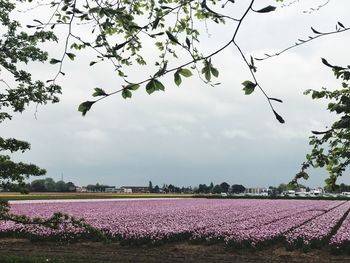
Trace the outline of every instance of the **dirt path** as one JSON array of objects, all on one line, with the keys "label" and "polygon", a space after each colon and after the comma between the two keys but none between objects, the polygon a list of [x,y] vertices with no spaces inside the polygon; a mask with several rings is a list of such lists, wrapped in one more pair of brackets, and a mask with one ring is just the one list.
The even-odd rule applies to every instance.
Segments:
[{"label": "dirt path", "polygon": [[332,255],[327,252],[317,250],[306,253],[298,251],[287,252],[284,247],[277,245],[271,248],[261,251],[241,250],[229,250],[221,245],[197,245],[189,244],[185,242],[169,244],[156,247],[127,247],[116,244],[109,244],[86,242],[73,244],[45,243],[40,242],[32,243],[26,240],[18,239],[0,239],[0,256],[45,256],[51,258],[56,258],[74,260],[80,260],[83,262],[146,262],[172,262],[176,263],[199,262],[207,263],[212,262],[218,263],[235,262],[249,263],[256,262],[263,263],[276,262],[291,262],[295,263],[299,262],[308,263],[350,262],[350,256],[344,255]]}]

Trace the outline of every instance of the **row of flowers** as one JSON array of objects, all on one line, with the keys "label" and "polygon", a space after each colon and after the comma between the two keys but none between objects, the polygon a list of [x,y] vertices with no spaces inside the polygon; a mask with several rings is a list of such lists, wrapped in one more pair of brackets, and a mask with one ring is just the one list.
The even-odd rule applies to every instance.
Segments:
[{"label": "row of flowers", "polygon": [[345,218],[338,230],[332,237],[330,240],[330,245],[331,245],[333,249],[339,250],[339,249],[348,251],[349,253],[350,251],[350,215],[349,210],[348,212],[345,216]]},{"label": "row of flowers", "polygon": [[[287,240],[289,245],[307,245],[325,242],[344,218],[350,208],[350,202],[342,201],[286,200],[273,200],[231,199],[227,200],[201,199],[189,199],[185,200],[145,200],[105,202],[66,202],[23,204],[12,204],[11,213],[22,214],[33,217],[42,217],[47,218],[57,211],[68,214],[77,218],[83,218],[85,222],[103,234],[107,238],[125,243],[156,243],[174,240],[190,240],[194,242],[224,242],[231,246],[258,246],[281,240]],[[57,229],[52,229],[38,225],[23,225],[8,221],[0,221],[0,232],[4,235],[9,233],[34,238],[62,239],[85,238],[93,238],[93,233],[81,226],[74,225],[69,222],[64,223]],[[336,244],[339,248],[342,244],[350,241],[350,219],[348,215],[331,240],[331,244]]]},{"label": "row of flowers", "polygon": [[347,202],[317,217],[316,217],[305,224],[291,231],[286,235],[286,239],[289,244],[293,244],[299,246],[307,246],[318,247],[322,246],[324,241],[328,239],[337,225],[347,212],[350,208],[350,202]]}]

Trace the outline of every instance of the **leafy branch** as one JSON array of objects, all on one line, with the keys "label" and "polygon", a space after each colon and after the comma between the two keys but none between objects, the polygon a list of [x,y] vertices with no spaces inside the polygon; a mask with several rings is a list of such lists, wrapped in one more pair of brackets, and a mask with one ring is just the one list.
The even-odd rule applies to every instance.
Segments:
[{"label": "leafy branch", "polygon": [[301,45],[303,45],[316,39],[330,35],[341,33],[350,30],[350,27],[346,27],[340,22],[338,22],[334,31],[322,32],[319,31],[311,27],[311,31],[315,34],[312,36],[308,36],[308,38],[306,39],[298,39],[298,41],[294,44],[274,54],[263,54],[266,56],[262,58],[256,58],[254,59],[260,61],[264,60],[271,59],[270,58],[278,56],[284,53]]},{"label": "leafy branch", "polygon": [[[215,51],[205,56],[192,53],[190,49],[195,50],[193,47],[193,38],[191,42],[187,36],[184,45],[178,39],[178,37],[169,30],[164,31],[168,39],[165,46],[160,45],[161,50],[165,50],[161,57],[162,61],[160,69],[151,77],[135,83],[130,82],[124,78],[127,84],[120,89],[110,93],[104,92],[96,96],[101,96],[96,100],[83,102],[79,107],[79,111],[84,115],[90,110],[93,104],[110,96],[118,93],[122,94],[123,98],[131,98],[136,86],[138,87],[143,84],[146,84],[146,91],[150,94],[156,91],[165,89],[164,85],[157,79],[169,73],[174,72],[174,83],[179,86],[182,82],[180,72],[188,72],[188,76],[192,75],[191,71],[185,67],[190,66],[193,68],[197,68],[197,62],[204,61],[204,66],[200,72],[205,78],[204,82],[211,84],[211,76],[218,77],[219,71],[212,64],[212,57],[218,54],[232,44],[236,46],[249,69],[255,82],[255,86],[251,85],[247,88],[251,90],[251,92],[245,94],[251,94],[255,87],[256,86],[262,91],[278,121],[282,123],[284,122],[283,118],[276,112],[271,102],[272,100],[282,102],[282,100],[269,97],[259,83],[258,83],[255,75],[256,69],[253,58],[251,58],[251,64],[249,64],[239,45],[235,41],[236,37],[241,25],[249,11],[253,11],[259,13],[267,13],[275,10],[276,7],[268,6],[259,10],[254,10],[252,7],[254,0],[253,0],[245,10],[245,11],[240,19],[233,19],[237,24],[232,37],[231,40]],[[174,54],[168,47],[171,43],[188,51],[191,56],[191,60],[178,66],[168,69],[167,66],[167,61],[165,60],[166,52],[167,50]],[[203,1],[200,6],[217,18],[222,18],[224,17],[213,11],[208,7],[205,1]],[[161,19],[156,19],[152,24],[153,29],[157,27]],[[179,21],[178,15],[182,6],[178,8],[176,22],[174,28],[175,28]],[[190,12],[190,21],[192,21],[192,17]],[[192,6],[189,7],[192,11]],[[171,11],[175,10],[173,7]]]}]

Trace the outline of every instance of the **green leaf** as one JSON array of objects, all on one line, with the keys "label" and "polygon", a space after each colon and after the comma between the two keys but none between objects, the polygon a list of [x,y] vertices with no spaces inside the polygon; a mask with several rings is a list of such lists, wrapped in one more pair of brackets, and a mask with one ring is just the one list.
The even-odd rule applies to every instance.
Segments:
[{"label": "green leaf", "polygon": [[77,56],[75,54],[71,53],[66,53],[66,54],[71,60],[75,60],[73,59]]},{"label": "green leaf", "polygon": [[255,88],[257,85],[257,84],[252,82],[248,80],[245,81],[241,84],[244,86],[243,90],[245,91],[245,95],[249,95],[254,92]]},{"label": "green leaf", "polygon": [[121,49],[122,48],[128,43],[131,41],[129,40],[130,41],[126,41],[120,44],[115,46],[114,49],[117,50]]},{"label": "green leaf", "polygon": [[146,86],[146,91],[149,95],[153,93],[156,89],[156,85],[155,84],[154,79],[153,79],[149,81]]},{"label": "green leaf", "polygon": [[85,116],[87,112],[88,111],[89,111],[91,107],[95,102],[96,101],[86,101],[82,103],[81,103],[78,108],[78,111],[81,112],[82,112],[82,116]]},{"label": "green leaf", "polygon": [[165,89],[164,85],[159,81],[156,79],[154,79],[155,87],[156,90],[160,90],[164,91]]},{"label": "green leaf", "polygon": [[163,6],[159,6],[163,9],[173,9],[171,7],[162,5]]},{"label": "green leaf", "polygon": [[174,81],[177,86],[181,86],[180,85],[182,82],[182,80],[180,75],[178,71],[176,71],[174,75]]},{"label": "green leaf", "polygon": [[340,22],[338,22],[338,25],[343,28],[345,29],[345,26]]},{"label": "green leaf", "polygon": [[327,66],[332,68],[335,66],[333,66],[330,64],[329,64],[327,60],[323,58],[321,58],[322,63]]},{"label": "green leaf", "polygon": [[160,36],[164,34],[164,32],[160,32],[158,33],[149,35],[154,38],[157,36]]},{"label": "green leaf", "polygon": [[313,33],[318,34],[322,34],[322,33],[316,30],[312,27],[311,26],[311,31],[312,29]]},{"label": "green leaf", "polygon": [[257,70],[257,68],[254,63],[254,59],[251,55],[250,57],[250,61],[249,68],[254,72],[258,71]]},{"label": "green leaf", "polygon": [[49,63],[52,64],[56,64],[61,62],[61,60],[59,60],[52,58]]},{"label": "green leaf", "polygon": [[157,17],[152,24],[152,28],[153,30],[156,29],[159,23],[161,18],[159,17]]},{"label": "green leaf", "polygon": [[209,69],[207,67],[207,69],[204,74],[205,75],[205,79],[208,81],[212,80],[211,79],[211,73]]},{"label": "green leaf", "polygon": [[186,42],[188,49],[190,49],[191,45],[190,41],[188,37],[186,37]]},{"label": "green leaf", "polygon": [[122,92],[122,97],[125,99],[133,97],[132,96],[132,92],[126,88],[124,88]]},{"label": "green leaf", "polygon": [[257,11],[255,12],[262,13],[267,13],[275,10],[277,8],[275,7],[270,5]]},{"label": "green leaf", "polygon": [[141,86],[138,84],[130,84],[126,86],[125,89],[132,90],[136,90]]},{"label": "green leaf", "polygon": [[216,77],[220,76],[219,75],[219,72],[216,68],[212,67],[210,69],[212,74]]},{"label": "green leaf", "polygon": [[182,68],[178,70],[179,74],[180,74],[185,77],[189,77],[192,76],[192,72],[188,69],[184,69]]},{"label": "green leaf", "polygon": [[285,123],[284,119],[274,110],[273,109],[273,113],[274,113],[277,120],[281,123]]},{"label": "green leaf", "polygon": [[323,132],[317,131],[311,131],[312,134],[317,135],[322,135],[327,133],[331,131],[329,130],[327,131],[321,131]]},{"label": "green leaf", "polygon": [[94,61],[91,61],[89,64],[89,66],[92,66],[98,62]]},{"label": "green leaf", "polygon": [[177,39],[170,31],[166,31],[166,33],[168,37],[171,41],[176,43],[179,44],[180,44]]},{"label": "green leaf", "polygon": [[277,98],[270,97],[267,99],[276,101],[282,103],[284,102],[282,100]]},{"label": "green leaf", "polygon": [[202,74],[204,74],[205,78],[208,82],[211,80],[211,67],[212,69],[211,59],[207,60],[207,58],[204,62],[204,66],[201,71]]},{"label": "green leaf", "polygon": [[92,94],[93,97],[102,96],[106,96],[107,94],[103,89],[99,88],[95,88],[94,90],[96,91]]}]

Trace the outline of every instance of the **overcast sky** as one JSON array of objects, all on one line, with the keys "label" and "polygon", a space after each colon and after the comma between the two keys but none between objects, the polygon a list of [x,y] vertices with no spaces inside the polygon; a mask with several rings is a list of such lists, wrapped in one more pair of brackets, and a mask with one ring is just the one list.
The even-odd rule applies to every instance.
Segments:
[{"label": "overcast sky", "polygon": [[[27,111],[0,126],[1,136],[18,138],[31,142],[32,151],[14,156],[18,160],[32,162],[47,169],[47,176],[59,181],[62,173],[65,181],[71,181],[80,186],[96,182],[113,185],[148,185],[149,180],[159,185],[172,183],[181,186],[226,182],[230,184],[239,183],[247,187],[277,185],[290,180],[298,170],[309,149],[308,138],[311,130],[322,130],[331,123],[333,116],[326,111],[326,104],[321,101],[314,101],[303,93],[305,89],[338,88],[340,83],[334,78],[330,69],[321,64],[321,57],[325,57],[331,64],[348,65],[350,60],[348,49],[350,42],[350,33],[346,33],[325,37],[292,50],[278,57],[258,63],[257,79],[270,96],[282,99],[284,104],[275,104],[277,110],[286,121],[285,125],[277,122],[261,92],[257,91],[250,96],[244,96],[241,83],[250,77],[247,69],[233,45],[213,59],[213,63],[220,71],[219,81],[221,85],[214,87],[207,86],[196,77],[183,80],[181,87],[174,86],[171,75],[163,79],[167,90],[149,96],[143,88],[135,92],[131,100],[125,100],[118,94],[95,105],[84,118],[76,109],[81,102],[91,98],[92,89],[99,86],[109,92],[120,88],[122,83],[108,63],[89,68],[88,64],[93,55],[82,52],[73,63],[66,61],[63,70],[67,76],[58,79],[63,88],[60,104],[42,106],[38,107],[37,120],[34,116],[35,107],[29,107]],[[278,51],[311,34],[310,25],[321,31],[333,30],[337,21],[350,26],[350,0],[334,0],[318,11],[308,14],[304,12],[327,1],[309,1],[297,1],[287,8],[272,1],[257,1],[256,9],[270,4],[278,6],[275,12],[267,14],[249,14],[242,25],[237,39],[246,55],[260,56]],[[207,32],[203,31],[202,49],[208,52],[221,45],[232,35],[232,25],[217,27],[208,22]],[[50,78],[56,73],[56,67],[33,64],[31,68],[36,76]],[[326,173],[321,170],[314,170],[310,179],[305,184],[312,186],[323,186]],[[140,81],[144,71],[138,69],[129,73]],[[59,56],[63,46],[56,46],[50,54],[52,57]],[[341,181],[350,184],[350,177],[346,174]],[[236,1],[242,7],[248,1]],[[44,17],[43,9],[38,11]]]}]

